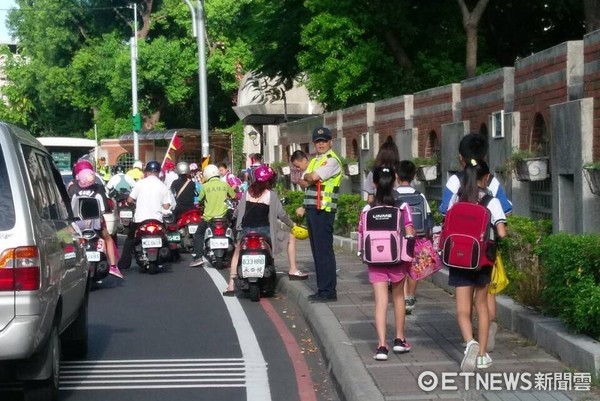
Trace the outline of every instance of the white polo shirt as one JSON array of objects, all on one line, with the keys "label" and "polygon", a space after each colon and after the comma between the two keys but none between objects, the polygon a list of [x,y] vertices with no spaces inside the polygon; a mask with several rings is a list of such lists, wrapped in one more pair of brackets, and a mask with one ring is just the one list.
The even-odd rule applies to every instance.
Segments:
[{"label": "white polo shirt", "polygon": [[130,197],[136,200],[136,205],[135,209],[134,222],[138,223],[151,218],[162,222],[163,214],[163,204],[171,204],[171,198],[169,190],[165,184],[157,177],[153,175],[149,176],[137,182],[130,193]]}]

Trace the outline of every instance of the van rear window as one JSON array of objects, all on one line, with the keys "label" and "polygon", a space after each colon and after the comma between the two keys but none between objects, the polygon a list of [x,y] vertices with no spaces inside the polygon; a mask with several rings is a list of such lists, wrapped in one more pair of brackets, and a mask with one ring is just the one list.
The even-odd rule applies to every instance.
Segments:
[{"label": "van rear window", "polygon": [[15,210],[9,178],[9,173],[5,159],[4,152],[0,144],[0,212],[0,231],[5,231],[13,228],[15,224]]}]

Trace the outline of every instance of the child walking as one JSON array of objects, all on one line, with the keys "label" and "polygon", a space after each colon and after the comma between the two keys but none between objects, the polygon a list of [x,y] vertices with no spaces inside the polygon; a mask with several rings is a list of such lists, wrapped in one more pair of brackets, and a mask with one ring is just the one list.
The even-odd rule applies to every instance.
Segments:
[{"label": "child walking", "polygon": [[[466,344],[466,348],[460,369],[465,372],[472,372],[475,367],[483,369],[492,366],[492,360],[487,351],[487,346],[489,330],[488,287],[491,280],[492,265],[488,265],[475,270],[469,270],[451,267],[449,269],[449,285],[456,287],[455,292],[457,315],[457,321],[463,338]],[[500,201],[490,195],[487,186],[490,175],[489,167],[485,161],[472,159],[466,163],[460,188],[450,201],[448,210],[457,202],[481,203],[484,196],[490,201],[483,202],[491,214],[490,238],[502,238],[506,235],[505,226],[506,218]],[[478,343],[473,337],[473,329],[471,313],[474,300],[478,318]]]},{"label": "child walking", "polygon": [[[407,160],[403,160],[397,163],[396,171],[399,185],[395,189],[398,194],[414,194],[418,192],[411,185],[416,174],[416,165],[411,161]],[[404,290],[406,313],[410,314],[414,308],[416,303],[416,291],[418,282],[409,275],[406,279]],[[424,194],[420,193],[424,200],[426,211],[427,232],[422,235],[416,235],[415,251],[422,248],[425,242],[431,242],[431,231],[432,223],[431,210]]]},{"label": "child walking", "polygon": [[[375,321],[378,343],[374,360],[387,361],[389,349],[386,338],[388,294],[388,283],[391,283],[396,330],[392,348],[394,352],[399,353],[409,352],[411,347],[405,337],[404,329],[405,319],[404,281],[409,272],[410,262],[402,262],[396,265],[380,266],[368,265],[368,278],[373,287],[375,302]],[[373,181],[375,188],[374,200],[361,211],[361,217],[373,206],[395,206],[394,189],[396,181],[396,174],[393,168],[385,166],[378,166],[373,171]],[[404,228],[407,237],[415,235],[412,224],[412,217],[408,205],[404,204],[400,208],[403,216]],[[360,241],[365,229],[361,221],[358,228]]]}]

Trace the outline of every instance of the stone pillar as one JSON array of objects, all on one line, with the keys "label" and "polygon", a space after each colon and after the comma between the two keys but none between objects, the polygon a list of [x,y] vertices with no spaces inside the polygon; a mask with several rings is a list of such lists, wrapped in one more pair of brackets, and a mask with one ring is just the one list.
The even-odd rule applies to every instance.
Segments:
[{"label": "stone pillar", "polygon": [[462,121],[455,123],[443,124],[441,127],[441,168],[442,188],[445,188],[448,178],[453,174],[458,171],[461,167],[458,161],[458,148],[460,141],[465,135],[469,133],[470,127],[469,121]]}]

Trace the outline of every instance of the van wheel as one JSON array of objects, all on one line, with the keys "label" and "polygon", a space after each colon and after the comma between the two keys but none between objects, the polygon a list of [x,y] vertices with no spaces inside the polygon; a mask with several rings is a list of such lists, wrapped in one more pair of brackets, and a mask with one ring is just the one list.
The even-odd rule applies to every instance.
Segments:
[{"label": "van wheel", "polygon": [[63,335],[63,350],[64,356],[68,359],[84,359],[88,352],[88,296],[86,296],[78,312],[78,316],[75,320]]},{"label": "van wheel", "polygon": [[61,354],[60,340],[57,326],[55,325],[53,329],[47,346],[50,347],[51,367],[50,377],[44,380],[28,381],[23,384],[24,388],[24,392],[23,397],[24,401],[57,401],[59,393],[60,365],[60,352]]}]

